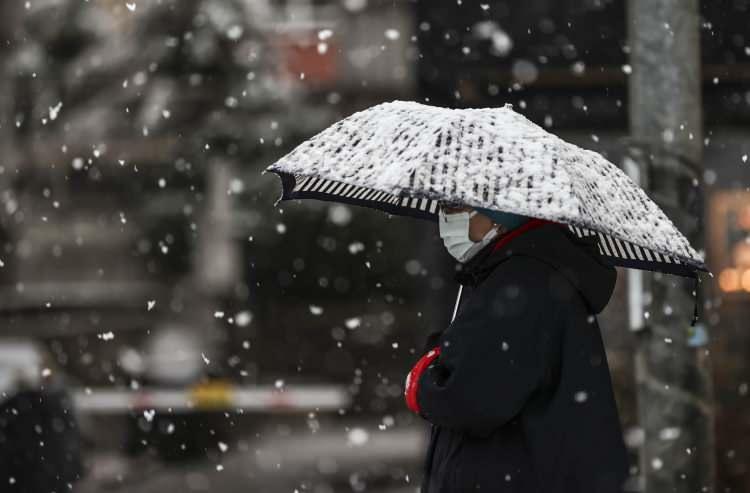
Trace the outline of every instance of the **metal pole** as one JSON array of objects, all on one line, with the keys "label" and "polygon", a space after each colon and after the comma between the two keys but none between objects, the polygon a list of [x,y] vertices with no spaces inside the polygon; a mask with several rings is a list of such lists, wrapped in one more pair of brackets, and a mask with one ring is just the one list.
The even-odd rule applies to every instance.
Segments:
[{"label": "metal pole", "polygon": [[[630,157],[635,163],[643,186],[697,249],[703,246],[701,222],[703,218],[701,161],[703,146],[700,43],[700,20],[697,0],[629,0],[627,17],[631,74],[629,89],[629,110],[632,141]],[[713,431],[713,407],[711,371],[705,335],[706,327],[702,321],[691,328],[690,321],[693,309],[693,280],[645,272],[642,279],[642,296],[630,297],[643,305],[643,318],[631,313],[631,327],[637,331],[635,364],[639,421],[644,431],[640,467],[645,491],[650,493],[713,492],[715,479],[715,451]],[[639,283],[639,279],[631,277],[629,281]]]}]

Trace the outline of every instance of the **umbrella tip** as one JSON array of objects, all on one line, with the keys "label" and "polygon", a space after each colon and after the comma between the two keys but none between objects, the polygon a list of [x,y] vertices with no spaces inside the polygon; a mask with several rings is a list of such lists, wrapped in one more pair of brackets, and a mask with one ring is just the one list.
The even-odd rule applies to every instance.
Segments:
[{"label": "umbrella tip", "polygon": [[513,104],[511,103],[507,103],[507,101],[504,105],[504,108],[506,109],[510,109],[512,110],[513,108]]}]

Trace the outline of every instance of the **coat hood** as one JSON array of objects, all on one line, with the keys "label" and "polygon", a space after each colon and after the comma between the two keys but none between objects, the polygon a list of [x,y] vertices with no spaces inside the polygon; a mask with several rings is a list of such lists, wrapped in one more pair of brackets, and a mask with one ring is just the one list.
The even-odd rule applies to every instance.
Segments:
[{"label": "coat hood", "polygon": [[[476,286],[484,280],[496,266],[515,255],[522,255],[536,258],[552,266],[573,284],[583,297],[594,314],[600,313],[610,300],[617,278],[617,269],[606,262],[598,251],[597,239],[593,237],[580,238],[570,232],[564,224],[545,220],[543,224],[523,232],[507,241],[502,242],[506,235],[502,235],[495,241],[488,245],[458,271],[455,280],[464,285]],[[497,248],[499,242],[505,243]]]}]

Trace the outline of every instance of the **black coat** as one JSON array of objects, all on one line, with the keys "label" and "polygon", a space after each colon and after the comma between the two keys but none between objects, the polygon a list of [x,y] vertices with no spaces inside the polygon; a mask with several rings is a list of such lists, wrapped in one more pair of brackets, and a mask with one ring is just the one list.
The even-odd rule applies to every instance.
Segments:
[{"label": "black coat", "polygon": [[628,473],[628,461],[605,352],[596,317],[610,300],[618,271],[602,262],[593,239],[581,240],[559,223],[549,222],[510,239],[493,253],[494,242],[465,264],[457,276],[465,291],[456,317],[447,329],[428,338],[425,350],[439,345],[442,351],[417,379],[417,399],[420,415],[433,424],[424,469],[423,493],[469,492],[560,493],[619,493]]}]

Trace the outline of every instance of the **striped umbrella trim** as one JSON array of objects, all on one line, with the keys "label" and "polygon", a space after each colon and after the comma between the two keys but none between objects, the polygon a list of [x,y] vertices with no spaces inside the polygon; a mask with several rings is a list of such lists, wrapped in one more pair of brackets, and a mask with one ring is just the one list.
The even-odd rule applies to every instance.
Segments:
[{"label": "striped umbrella trim", "polygon": [[[394,215],[404,215],[434,221],[438,219],[438,200],[433,199],[398,195],[369,188],[316,177],[276,172],[282,178],[283,194],[280,200],[304,199],[315,199],[345,203],[378,209]],[[599,251],[605,261],[611,265],[666,273],[695,278],[695,270],[708,271],[705,265],[686,262],[674,256],[667,255],[614,237],[602,232],[566,223],[567,228],[579,238],[596,237]]]},{"label": "striped umbrella trim", "polygon": [[601,232],[573,225],[567,224],[567,228],[574,234],[580,238],[595,237],[600,254],[611,265],[652,271],[656,271],[690,277],[694,277],[696,270],[707,271],[705,266],[688,263],[674,256],[670,256],[614,237]]},{"label": "striped umbrella trim", "polygon": [[339,202],[379,209],[394,215],[403,215],[436,221],[438,210],[438,201],[433,199],[419,198],[408,196],[401,196],[367,187],[358,186],[312,176],[294,175],[278,172],[282,180],[283,192],[281,200],[300,199],[315,199]]}]

